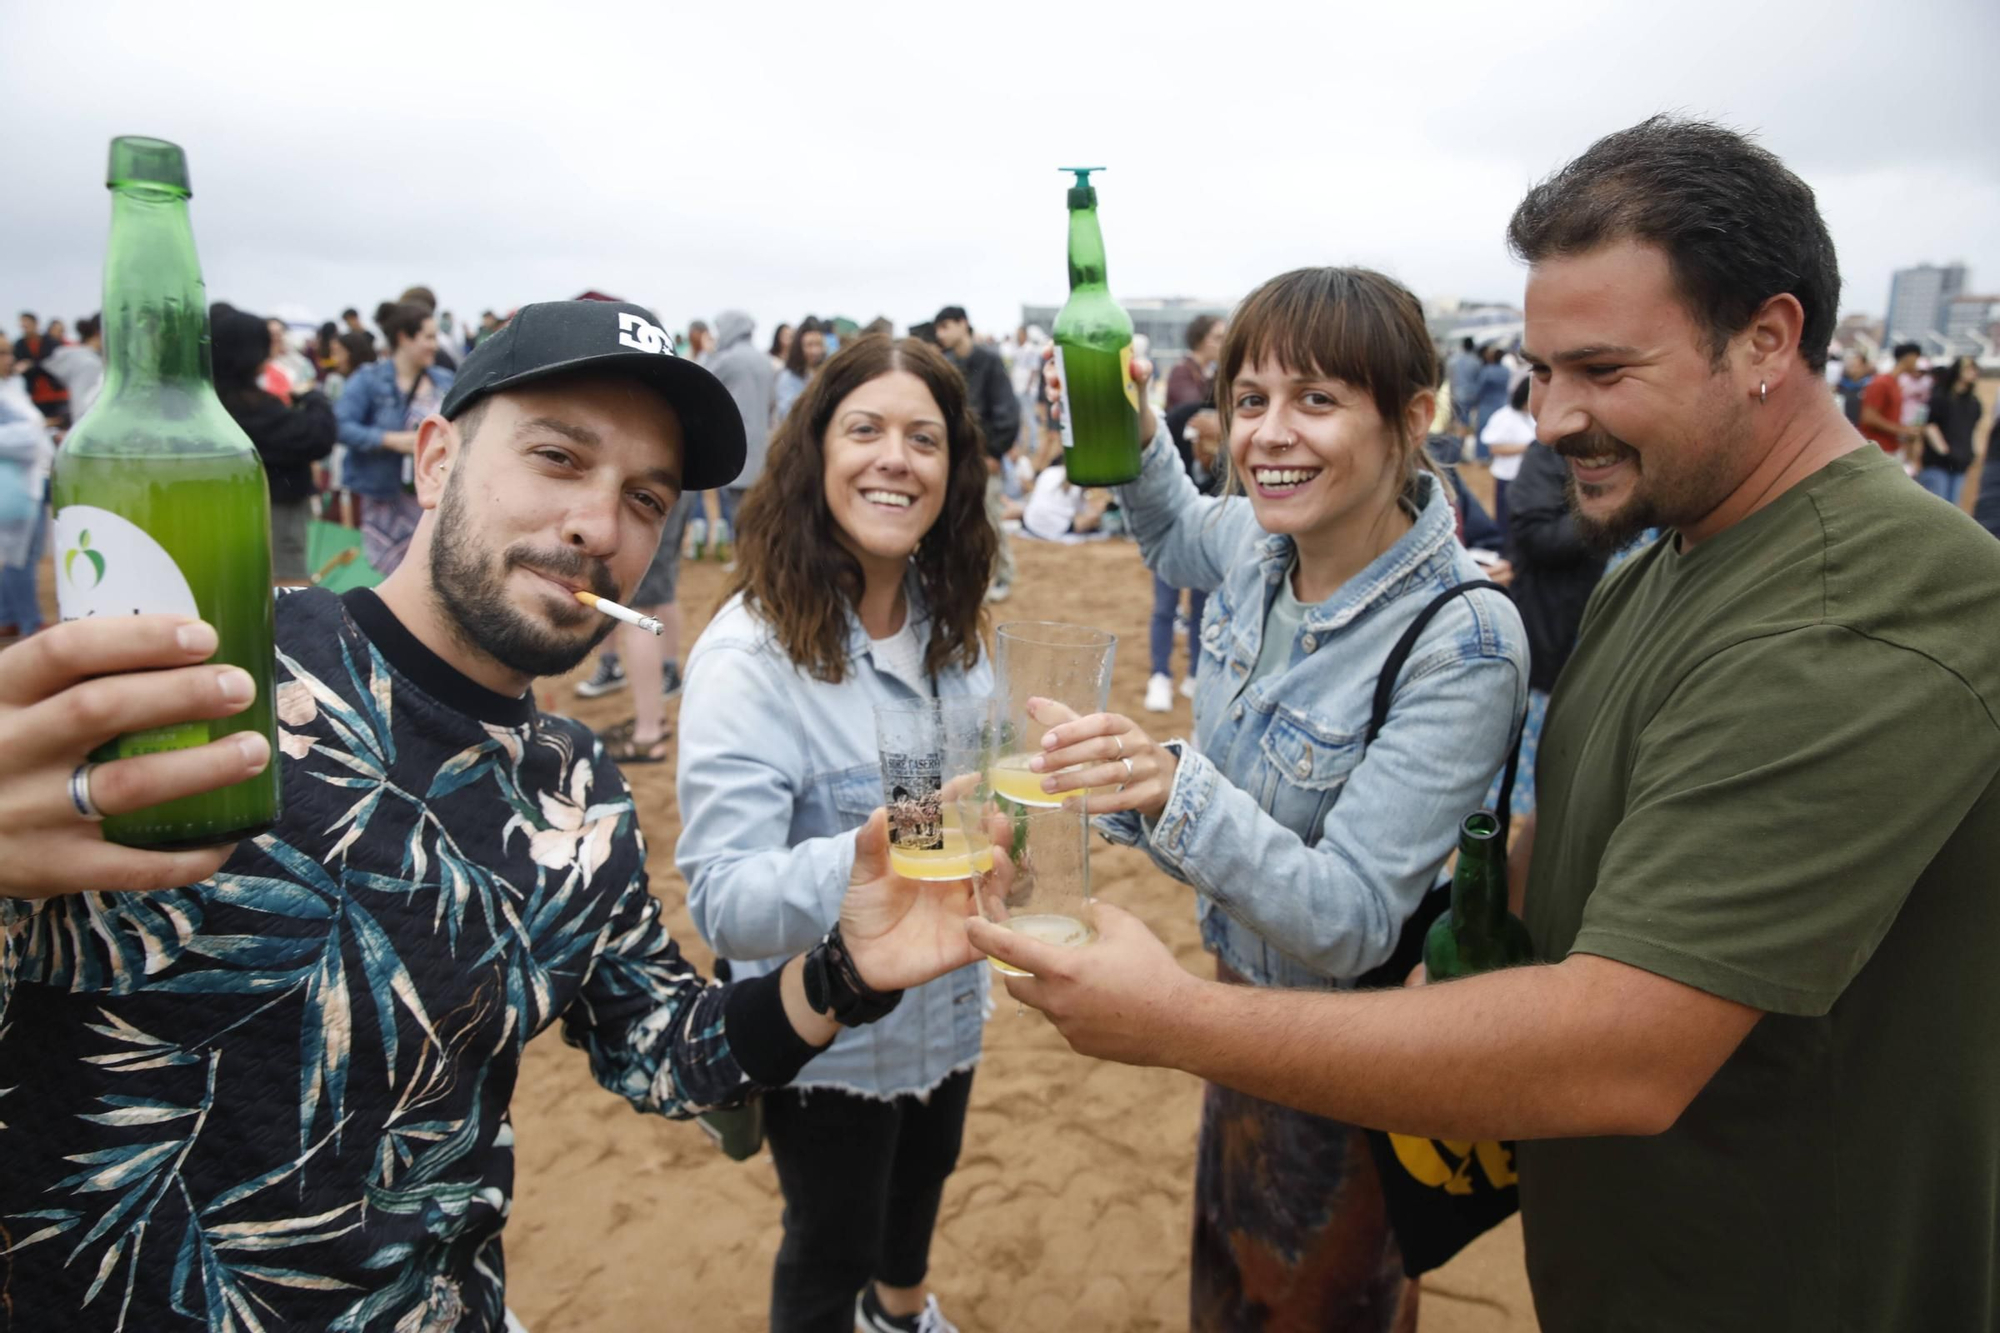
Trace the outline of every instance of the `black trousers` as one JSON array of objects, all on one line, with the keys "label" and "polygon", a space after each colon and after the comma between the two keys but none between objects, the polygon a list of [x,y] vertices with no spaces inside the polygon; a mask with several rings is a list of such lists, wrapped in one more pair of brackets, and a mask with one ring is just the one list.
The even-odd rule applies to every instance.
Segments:
[{"label": "black trousers", "polygon": [[852,1333],[854,1299],[871,1280],[899,1288],[922,1284],[943,1188],[959,1157],[973,1074],[969,1069],[948,1077],[925,1101],[909,1095],[886,1101],[825,1089],[765,1093],[765,1129],[785,1201],[783,1238],[774,1267],[770,1322],[773,1333]]}]

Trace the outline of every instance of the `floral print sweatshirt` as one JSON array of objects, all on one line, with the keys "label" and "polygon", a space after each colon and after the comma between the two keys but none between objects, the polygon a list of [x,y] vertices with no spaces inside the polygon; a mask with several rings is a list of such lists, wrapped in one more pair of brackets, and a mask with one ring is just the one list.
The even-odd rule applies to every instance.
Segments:
[{"label": "floral print sweatshirt", "polygon": [[646,886],[643,843],[626,783],[587,729],[476,685],[422,646],[372,592],[286,594],[279,603],[277,687],[285,810],[272,832],[243,844],[213,879],[175,891],[0,901],[0,1329],[491,1331],[503,1323],[502,1240],[514,1171],[508,1105],[526,1041],[560,1019],[565,1039],[587,1050],[597,1081],[641,1110],[682,1118],[789,1081],[813,1053],[785,1020],[775,975],[714,988],[683,961]]}]

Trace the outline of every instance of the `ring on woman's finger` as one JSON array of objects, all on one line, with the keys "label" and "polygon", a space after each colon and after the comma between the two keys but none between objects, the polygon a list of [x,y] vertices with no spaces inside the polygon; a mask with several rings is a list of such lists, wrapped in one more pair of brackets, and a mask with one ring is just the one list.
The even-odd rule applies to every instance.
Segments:
[{"label": "ring on woman's finger", "polygon": [[1117,746],[1117,751],[1114,757],[1122,759],[1124,756],[1124,746],[1122,734],[1116,734],[1113,738]]},{"label": "ring on woman's finger", "polygon": [[69,796],[78,815],[86,821],[99,822],[105,818],[104,813],[98,808],[91,795],[91,772],[95,765],[87,761],[78,765],[69,778],[68,785]]},{"label": "ring on woman's finger", "polygon": [[1130,783],[1135,777],[1133,761],[1128,757],[1121,760],[1125,767],[1127,775],[1125,782],[1120,784],[1122,786]]}]

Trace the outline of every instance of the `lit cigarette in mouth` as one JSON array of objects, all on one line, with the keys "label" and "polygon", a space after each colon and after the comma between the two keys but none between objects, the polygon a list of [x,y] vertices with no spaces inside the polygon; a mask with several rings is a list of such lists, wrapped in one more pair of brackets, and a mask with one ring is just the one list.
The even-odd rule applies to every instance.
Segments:
[{"label": "lit cigarette in mouth", "polygon": [[663,626],[660,621],[613,601],[586,591],[576,591],[574,595],[578,601],[612,618],[648,631],[656,636],[663,634]]}]

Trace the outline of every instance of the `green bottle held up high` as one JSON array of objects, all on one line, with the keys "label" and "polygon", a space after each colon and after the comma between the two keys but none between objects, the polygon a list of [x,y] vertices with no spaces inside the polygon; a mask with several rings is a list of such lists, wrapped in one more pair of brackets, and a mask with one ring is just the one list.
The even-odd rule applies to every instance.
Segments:
[{"label": "green bottle held up high", "polygon": [[189,182],[184,152],[174,143],[124,136],[111,144],[108,184],[113,198],[103,306],[105,373],[101,397],[67,437],[55,460],[52,483],[57,593],[63,620],[163,612],[199,617],[215,628],[220,646],[211,661],[243,667],[256,683],[256,699],[249,708],[227,719],[181,724],[115,737],[90,755],[99,762],[197,746],[237,731],[262,730],[274,760],[258,776],[222,789],[105,819],[105,838],[133,847],[182,848],[234,841],[269,829],[279,814],[279,764],[272,693],[274,624],[267,486],[260,458],[214,393],[207,306],[188,216]]},{"label": "green bottle held up high", "polygon": [[1509,911],[1504,843],[1497,816],[1488,810],[1469,814],[1462,824],[1457,865],[1452,880],[1450,910],[1434,922],[1426,935],[1424,959],[1428,981],[1442,981],[1533,961],[1532,943],[1523,922]]},{"label": "green bottle held up high", "polygon": [[1102,167],[1060,169],[1076,173],[1077,183],[1068,190],[1069,225],[1068,260],[1071,295],[1055,321],[1052,334],[1061,395],[1061,424],[1068,481],[1081,486],[1111,486],[1133,481],[1140,473],[1142,442],[1138,437],[1138,393],[1130,378],[1133,326],[1128,314],[1113,300],[1108,290],[1104,246],[1096,212],[1097,194],[1088,176]]}]

